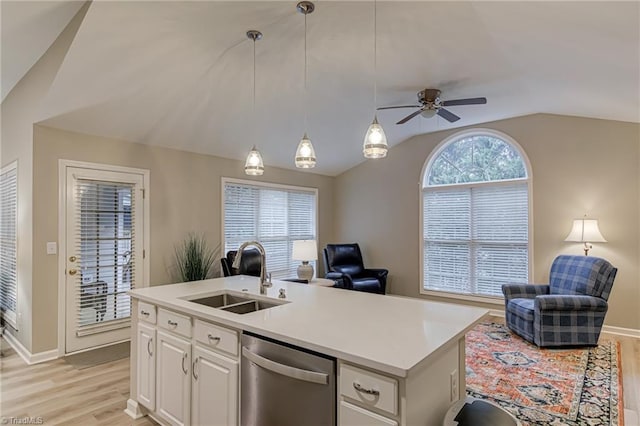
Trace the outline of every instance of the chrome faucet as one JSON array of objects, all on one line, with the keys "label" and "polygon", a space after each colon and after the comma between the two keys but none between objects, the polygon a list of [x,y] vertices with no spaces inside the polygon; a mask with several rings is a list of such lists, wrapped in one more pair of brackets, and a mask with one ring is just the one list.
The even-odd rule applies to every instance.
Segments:
[{"label": "chrome faucet", "polygon": [[272,286],[271,280],[266,281],[266,253],[264,248],[260,242],[254,241],[249,241],[244,243],[238,248],[236,256],[232,265],[233,268],[239,268],[242,255],[245,248],[250,245],[255,246],[258,250],[260,254],[261,258],[260,281],[260,294],[266,294],[266,289]]}]

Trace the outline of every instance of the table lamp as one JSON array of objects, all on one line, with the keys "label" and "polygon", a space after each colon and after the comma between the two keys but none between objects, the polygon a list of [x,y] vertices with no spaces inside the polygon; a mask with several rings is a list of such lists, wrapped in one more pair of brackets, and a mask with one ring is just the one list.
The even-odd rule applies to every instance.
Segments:
[{"label": "table lamp", "polygon": [[564,241],[573,242],[580,242],[584,243],[584,248],[585,256],[588,255],[588,251],[593,247],[591,243],[594,242],[608,242],[601,233],[598,226],[598,221],[595,219],[587,219],[585,215],[585,218],[577,219],[573,220],[572,228],[569,234]]},{"label": "table lamp", "polygon": [[315,240],[299,240],[293,241],[292,260],[299,260],[303,263],[298,267],[297,272],[298,278],[310,282],[314,274],[313,266],[309,264],[309,261],[317,260],[317,245]]}]

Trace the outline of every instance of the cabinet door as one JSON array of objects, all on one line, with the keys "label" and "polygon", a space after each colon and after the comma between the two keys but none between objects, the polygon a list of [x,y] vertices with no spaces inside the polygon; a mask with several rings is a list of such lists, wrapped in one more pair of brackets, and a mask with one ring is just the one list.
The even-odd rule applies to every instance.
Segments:
[{"label": "cabinet door", "polygon": [[156,349],[155,328],[142,323],[138,323],[137,342],[137,401],[152,411],[155,410],[156,370]]},{"label": "cabinet door", "polygon": [[389,419],[372,412],[365,409],[349,403],[342,400],[340,401],[339,426],[397,426],[398,424],[395,420]]},{"label": "cabinet door", "polygon": [[190,424],[190,412],[191,366],[190,357],[191,347],[190,342],[159,330],[157,330],[157,387],[156,398],[158,414],[172,425],[180,426]]},{"label": "cabinet door", "polygon": [[198,347],[194,346],[193,354],[192,409],[192,421],[194,425],[227,426],[237,425],[238,401],[238,361],[226,357]]}]

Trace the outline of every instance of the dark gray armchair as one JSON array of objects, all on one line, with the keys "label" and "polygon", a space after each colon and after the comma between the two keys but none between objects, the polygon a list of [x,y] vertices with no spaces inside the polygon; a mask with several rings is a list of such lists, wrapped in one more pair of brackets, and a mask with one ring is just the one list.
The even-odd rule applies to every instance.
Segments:
[{"label": "dark gray armchair", "polygon": [[347,289],[382,294],[386,294],[386,284],[388,273],[388,269],[380,269],[364,268],[362,256],[358,243],[351,243],[349,244],[329,244],[323,249],[323,254],[325,269],[325,278],[336,281],[335,287],[341,287]]}]

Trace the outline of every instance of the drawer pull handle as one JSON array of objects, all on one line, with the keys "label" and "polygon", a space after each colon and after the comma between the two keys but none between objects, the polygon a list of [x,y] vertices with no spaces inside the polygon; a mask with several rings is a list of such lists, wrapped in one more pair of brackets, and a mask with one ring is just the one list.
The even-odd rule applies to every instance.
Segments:
[{"label": "drawer pull handle", "polygon": [[150,313],[143,310],[141,310],[140,313],[142,316],[148,317],[150,314]]},{"label": "drawer pull handle", "polygon": [[169,326],[174,327],[175,327],[179,324],[176,322],[174,322],[170,320],[167,321]]},{"label": "drawer pull handle", "polygon": [[353,382],[353,386],[356,391],[366,394],[375,396],[379,396],[380,395],[380,391],[375,389],[369,389],[362,387],[359,383],[355,382]]},{"label": "drawer pull handle", "polygon": [[185,375],[188,375],[188,369],[185,368],[185,360],[187,360],[188,355],[186,352],[183,354],[182,363],[182,369]]},{"label": "drawer pull handle", "polygon": [[193,363],[192,372],[192,374],[195,380],[198,380],[198,376],[196,373],[196,367],[198,363],[199,359],[197,356]]},{"label": "drawer pull handle", "polygon": [[208,334],[207,337],[209,341],[210,342],[214,341],[212,342],[219,343],[221,339],[221,338],[217,336],[213,336],[212,334]]}]

